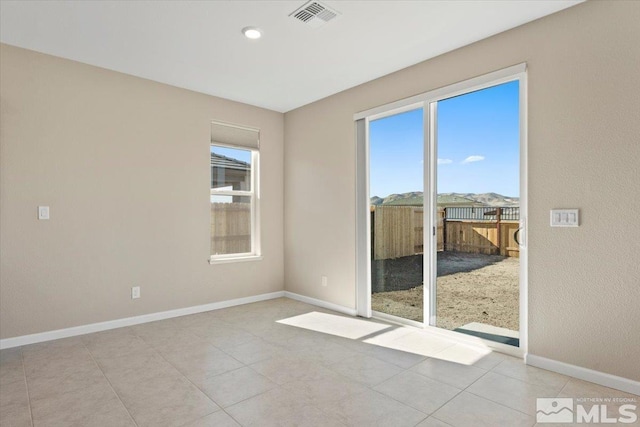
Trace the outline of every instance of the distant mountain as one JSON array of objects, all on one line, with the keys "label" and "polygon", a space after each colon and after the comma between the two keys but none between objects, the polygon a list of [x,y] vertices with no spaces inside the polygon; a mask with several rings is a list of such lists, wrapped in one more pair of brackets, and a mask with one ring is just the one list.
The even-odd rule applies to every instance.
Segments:
[{"label": "distant mountain", "polygon": [[492,193],[487,193],[477,194],[473,193],[461,194],[461,196],[474,200],[488,206],[519,206],[519,197],[511,197],[491,192]]},{"label": "distant mountain", "polygon": [[370,204],[375,206],[383,204],[384,200],[384,199],[377,196],[371,197]]},{"label": "distant mountain", "polygon": [[[471,204],[487,206],[519,206],[519,197],[514,197],[504,196],[497,193],[484,193],[480,194],[472,193],[440,193],[438,196],[438,204],[450,204],[448,203],[462,204],[466,203]],[[414,206],[423,204],[423,192],[407,192],[409,193],[393,194],[383,198],[375,196],[370,199],[372,205],[407,205]]]},{"label": "distant mountain", "polygon": [[370,199],[370,203],[373,205],[411,205],[422,204],[423,192],[408,192],[408,193],[392,194],[384,198],[382,198],[375,196]]}]

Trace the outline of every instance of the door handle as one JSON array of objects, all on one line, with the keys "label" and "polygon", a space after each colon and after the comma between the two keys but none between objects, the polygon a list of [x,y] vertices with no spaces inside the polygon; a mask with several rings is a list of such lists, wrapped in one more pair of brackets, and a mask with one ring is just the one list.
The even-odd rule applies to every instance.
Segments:
[{"label": "door handle", "polygon": [[[518,246],[521,247],[525,247],[526,245],[526,219],[522,218],[519,223],[519,227],[514,233],[514,239]],[[522,237],[522,240],[521,237],[521,231],[525,231],[525,233]]]},{"label": "door handle", "polygon": [[519,234],[522,229],[523,228],[518,228],[514,233],[514,239],[517,245],[520,246],[519,235]]}]

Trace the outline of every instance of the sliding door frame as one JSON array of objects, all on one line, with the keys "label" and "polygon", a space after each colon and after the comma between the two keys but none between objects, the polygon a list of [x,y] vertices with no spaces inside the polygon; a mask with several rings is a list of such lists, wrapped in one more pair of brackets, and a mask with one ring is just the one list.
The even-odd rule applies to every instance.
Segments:
[{"label": "sliding door frame", "polygon": [[[359,316],[370,317],[374,314],[371,309],[371,255],[369,185],[369,125],[371,121],[423,107],[425,144],[424,149],[424,210],[424,241],[426,250],[428,245],[429,255],[424,264],[424,323],[394,318],[393,320],[427,329],[460,341],[481,344],[512,355],[522,356],[527,353],[528,332],[528,276],[527,179],[528,175],[527,160],[527,83],[526,64],[523,63],[437,89],[354,114],[356,141],[356,311]],[[519,81],[520,155],[520,250],[519,305],[520,347],[515,347],[435,327],[436,303],[432,289],[435,284],[436,275],[437,223],[436,209],[437,171],[437,146],[436,142],[437,106],[438,101],[503,84],[512,81]]]}]

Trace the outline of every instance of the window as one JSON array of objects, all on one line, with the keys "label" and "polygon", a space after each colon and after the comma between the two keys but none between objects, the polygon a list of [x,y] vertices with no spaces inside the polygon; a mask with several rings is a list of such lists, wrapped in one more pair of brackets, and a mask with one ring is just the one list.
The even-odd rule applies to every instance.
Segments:
[{"label": "window", "polygon": [[236,260],[251,260],[260,258],[258,173],[259,159],[259,130],[217,122],[213,122],[210,150],[211,185],[210,190],[211,216],[211,248],[210,259],[212,263]]}]

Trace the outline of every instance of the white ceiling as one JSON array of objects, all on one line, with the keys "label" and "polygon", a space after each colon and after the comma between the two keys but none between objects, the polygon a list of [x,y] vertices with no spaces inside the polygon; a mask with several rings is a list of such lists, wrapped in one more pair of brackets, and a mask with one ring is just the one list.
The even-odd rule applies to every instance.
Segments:
[{"label": "white ceiling", "polygon": [[[319,28],[313,28],[287,16],[306,1],[6,1],[0,2],[0,40],[5,43],[70,59],[204,93],[284,112],[306,104],[579,3],[565,0],[499,1],[322,1],[342,15]],[[240,30],[247,26],[257,26],[263,30],[264,37],[256,42],[244,38]]]}]

